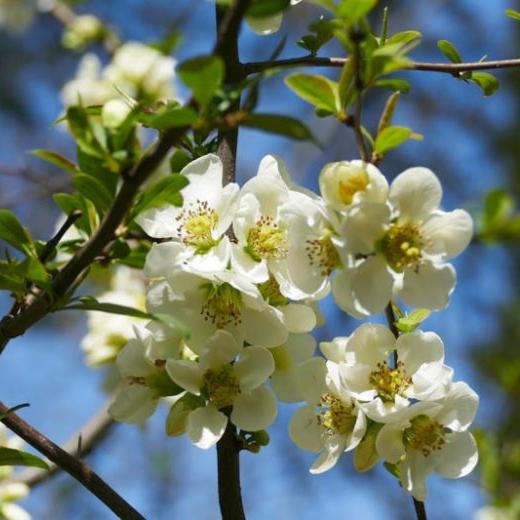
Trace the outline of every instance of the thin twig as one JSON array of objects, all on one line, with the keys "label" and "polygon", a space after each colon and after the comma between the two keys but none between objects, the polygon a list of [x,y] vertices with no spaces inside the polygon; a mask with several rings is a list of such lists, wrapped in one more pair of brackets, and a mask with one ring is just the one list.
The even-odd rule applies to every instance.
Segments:
[{"label": "thin twig", "polygon": [[[109,399],[98,412],[85,423],[76,434],[73,435],[62,447],[66,452],[75,457],[82,458],[90,453],[106,437],[114,423],[113,419],[109,416],[107,410],[113,400]],[[50,470],[34,469],[28,469],[18,474],[13,476],[12,481],[18,483],[22,483],[30,487],[33,487],[45,481],[59,472],[61,469],[57,464],[50,464]],[[82,449],[77,449],[80,443]]]},{"label": "thin twig", "polygon": [[[87,465],[71,455],[14,413],[9,413],[2,421],[7,427],[46,457],[68,473],[99,499],[120,518],[127,520],[144,520],[144,517],[118,494],[100,477]],[[0,414],[8,411],[7,407],[0,401]]]},{"label": "thin twig", "polygon": [[427,520],[427,517],[424,502],[419,501],[414,498],[413,497],[413,501],[416,514],[417,520]]},{"label": "thin twig", "polygon": [[60,228],[56,233],[45,245],[39,255],[39,260],[43,263],[45,263],[54,251],[61,240],[66,233],[75,223],[82,215],[82,213],[80,210],[72,211]]},{"label": "thin twig", "polygon": [[[455,63],[444,63],[412,62],[403,70],[439,72],[455,75],[469,71],[511,68],[520,68],[520,58],[477,62]],[[306,66],[309,67],[329,67],[334,68],[343,67],[348,58],[338,57],[319,57],[310,55],[301,57],[286,59],[244,63],[243,68],[246,75],[252,74],[275,68],[285,68]]]}]

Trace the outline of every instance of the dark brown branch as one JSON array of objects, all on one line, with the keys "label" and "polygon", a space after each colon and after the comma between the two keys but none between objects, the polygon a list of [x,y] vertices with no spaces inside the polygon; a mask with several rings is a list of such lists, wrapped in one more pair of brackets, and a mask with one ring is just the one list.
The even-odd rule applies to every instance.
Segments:
[{"label": "dark brown branch", "polygon": [[0,323],[0,353],[3,351],[9,340],[22,334],[30,327],[41,319],[52,310],[55,301],[64,296],[80,275],[94,260],[114,237],[117,229],[125,217],[140,187],[144,182],[157,168],[166,156],[169,151],[179,140],[188,129],[183,127],[166,132],[151,151],[128,173],[109,211],[105,216],[99,228],[91,238],[62,269],[55,277],[52,282],[52,290],[43,292],[34,298],[25,309],[15,316],[6,315]]},{"label": "dark brown branch", "polygon": [[43,263],[45,263],[54,251],[55,249],[66,233],[82,215],[81,211],[77,210],[71,213],[67,218],[60,228],[52,238],[46,243],[39,256],[39,260]]},{"label": "dark brown branch", "polygon": [[[244,520],[245,516],[241,495],[240,474],[240,462],[239,458],[240,446],[237,440],[237,434],[236,427],[228,420],[226,431],[217,444],[218,484],[219,501],[221,513],[223,520]],[[225,75],[224,82],[226,87],[231,87],[240,83],[245,76],[239,58],[238,38],[241,21],[251,0],[237,0],[232,8],[227,10],[216,5],[216,16],[218,40],[215,52],[223,58],[225,65]],[[217,153],[223,164],[223,181],[224,185],[235,181],[236,161],[238,137],[238,126],[229,130],[218,130],[218,148]],[[230,108],[230,111],[237,111],[240,107],[240,97],[238,97]]]},{"label": "dark brown branch", "polygon": [[[68,453],[73,457],[82,458],[90,453],[106,437],[114,423],[113,419],[109,416],[107,410],[112,400],[110,399],[90,420],[81,427],[79,431],[68,440],[62,447]],[[13,476],[12,482],[22,483],[30,487],[33,487],[45,481],[59,472],[61,469],[57,464],[50,464],[50,470],[35,469],[31,468]]]},{"label": "dark brown branch", "polygon": [[427,520],[427,517],[424,502],[419,501],[414,498],[413,497],[413,501],[416,514],[417,520]]},{"label": "dark brown branch", "polygon": [[[520,68],[520,58],[511,59],[479,62],[455,63],[441,63],[413,62],[404,70],[439,72],[455,75],[469,71],[498,69],[509,68]],[[327,57],[305,56],[301,57],[288,59],[257,62],[252,62],[243,64],[244,71],[247,75],[264,71],[268,69],[277,68],[285,68],[306,66],[309,67],[342,67],[348,58],[336,57]]]},{"label": "dark brown branch", "polygon": [[[144,520],[143,516],[138,512],[119,495],[86,464],[78,460],[19,417],[14,412],[6,416],[2,421],[7,427],[46,457],[68,473],[98,498],[112,511],[120,518],[127,520]],[[7,412],[8,408],[0,401],[0,414]]]}]

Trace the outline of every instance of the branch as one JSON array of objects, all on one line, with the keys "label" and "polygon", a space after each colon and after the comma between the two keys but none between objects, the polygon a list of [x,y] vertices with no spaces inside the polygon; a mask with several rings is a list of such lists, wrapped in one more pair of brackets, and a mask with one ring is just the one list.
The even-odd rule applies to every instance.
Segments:
[{"label": "branch", "polygon": [[[120,518],[127,520],[144,520],[143,516],[138,512],[119,495],[85,463],[81,462],[54,443],[14,413],[9,413],[2,421],[7,427],[50,460],[67,472],[93,494],[99,498],[104,504]],[[8,411],[7,407],[0,401],[0,414]]]},{"label": "branch", "polygon": [[[520,68],[520,58],[514,59],[460,63],[441,63],[413,62],[402,70],[440,72],[455,75],[469,71],[493,69],[514,68]],[[305,56],[290,59],[255,62],[251,62],[243,64],[243,70],[246,75],[252,74],[275,68],[285,68],[305,66],[312,67],[329,67],[334,68],[343,67],[348,58],[336,57],[327,57]]]},{"label": "branch", "polygon": [[[111,400],[108,400],[103,407],[68,440],[62,447],[70,456],[81,458],[88,454],[106,437],[114,423],[113,419],[107,413]],[[28,469],[12,477],[12,481],[18,483],[22,483],[30,487],[33,487],[45,481],[59,472],[62,468],[55,464],[50,464],[50,470],[34,469]]]},{"label": "branch", "polygon": [[166,156],[169,151],[187,131],[187,126],[167,131],[157,143],[151,152],[144,156],[128,174],[122,176],[124,181],[109,211],[105,216],[99,228],[86,244],[80,249],[54,278],[51,285],[51,290],[43,292],[32,298],[27,307],[15,316],[7,315],[0,322],[0,354],[4,350],[10,339],[21,335],[29,328],[53,310],[54,303],[65,295],[76,280],[103,250],[106,245],[114,238],[117,229],[125,217],[140,187],[157,168]]},{"label": "branch", "polygon": [[[237,441],[237,430],[228,418],[228,423],[224,434],[217,444],[218,486],[220,508],[223,520],[241,520],[245,519],[241,494],[240,475],[240,462],[239,457],[240,447]],[[218,40],[215,49],[215,53],[221,56],[225,63],[225,85],[236,85],[245,77],[239,58],[238,40],[240,24],[251,0],[237,0],[232,8],[226,10],[216,5],[216,16]],[[236,160],[238,136],[238,127],[226,131],[218,130],[218,148],[217,153],[223,164],[223,181],[224,185],[235,181]],[[237,111],[240,107],[240,97],[238,97],[228,111]]]}]

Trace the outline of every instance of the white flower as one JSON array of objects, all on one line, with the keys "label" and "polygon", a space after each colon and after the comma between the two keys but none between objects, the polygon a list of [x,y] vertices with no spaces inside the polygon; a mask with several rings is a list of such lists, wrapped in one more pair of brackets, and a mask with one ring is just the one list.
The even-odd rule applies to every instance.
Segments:
[{"label": "white flower", "polygon": [[103,125],[108,128],[119,128],[133,109],[127,103],[121,99],[111,99],[103,105],[101,116]]},{"label": "white flower", "polygon": [[304,399],[300,384],[300,374],[299,369],[302,364],[313,356],[316,346],[316,340],[309,334],[290,334],[287,342],[270,350],[275,362],[275,369],[271,377],[271,385],[278,398],[282,401],[287,402],[298,402]]},{"label": "white flower", "polygon": [[71,23],[66,26],[62,38],[62,42],[65,47],[74,50],[78,50],[101,36],[103,29],[103,24],[97,17],[89,14],[76,16]]},{"label": "white flower", "polygon": [[75,78],[67,82],[63,87],[61,93],[61,100],[65,107],[75,105],[80,103],[85,106],[96,105],[101,105],[111,99],[120,97],[109,80],[102,76],[102,66],[100,60],[95,54],[87,53],[81,58]]},{"label": "white flower", "polygon": [[401,173],[392,183],[389,193],[389,205],[363,201],[349,209],[343,223],[345,246],[343,250],[345,268],[333,279],[333,291],[337,304],[347,312],[358,318],[381,312],[394,295],[398,295],[410,306],[437,310],[446,307],[456,279],[454,267],[445,261],[456,256],[465,249],[471,240],[473,227],[471,218],[467,212],[459,209],[449,212],[438,210],[442,195],[441,185],[434,173],[425,168],[411,168]]},{"label": "white flower", "polygon": [[186,360],[167,360],[166,370],[174,382],[192,394],[202,397],[202,405],[189,412],[185,419],[185,429],[192,442],[200,448],[207,449],[217,443],[224,433],[228,422],[228,416],[221,410],[230,411],[229,420],[244,431],[256,431],[264,429],[271,425],[277,415],[276,397],[264,384],[274,370],[274,362],[269,350],[258,346],[250,346],[243,348],[227,331],[217,331],[207,342],[198,362]]},{"label": "white flower", "polygon": [[185,340],[188,347],[199,355],[209,337],[213,335],[217,329],[224,329],[231,333],[240,345],[245,341],[250,344],[274,347],[285,343],[288,337],[288,333],[282,312],[266,302],[257,287],[246,278],[232,271],[218,271],[214,273],[198,274],[177,270],[172,273],[167,282],[157,282],[150,287],[147,298],[148,310],[154,313],[161,313],[173,315],[189,328],[191,332],[190,337]]},{"label": "white flower", "polygon": [[514,511],[503,507],[489,506],[485,506],[476,511],[473,517],[473,520],[515,520],[516,518]]},{"label": "white flower", "polygon": [[155,245],[148,256],[145,271],[152,277],[166,277],[177,264],[187,264],[195,271],[210,272],[225,269],[229,261],[230,253],[229,239],[224,234],[229,227],[232,221],[238,187],[234,182],[222,187],[223,169],[222,161],[216,155],[208,154],[188,164],[180,173],[189,179],[189,184],[181,191],[184,202],[182,207],[167,205],[145,211],[137,217],[136,221],[149,236],[162,239],[169,238],[180,243],[185,247],[179,248],[167,243]]},{"label": "white flower", "polygon": [[[397,340],[387,327],[379,324],[363,324],[348,338],[336,338],[330,343],[323,343],[319,346],[328,358],[339,363],[341,377],[368,417],[377,422],[396,421],[400,413],[410,404],[409,399],[421,400],[441,398],[445,395],[451,381],[452,370],[444,365],[444,348],[441,340],[435,333],[418,331],[410,333],[401,334]],[[394,349],[397,353],[397,367],[390,367],[388,363],[389,355]]]},{"label": "white flower", "polygon": [[[99,366],[113,361],[121,349],[134,335],[134,326],[144,323],[142,319],[120,314],[113,314],[95,311],[87,311],[89,333],[82,339],[81,346],[86,355],[86,363],[91,366]],[[124,266],[119,266],[112,280],[112,290],[102,294],[96,299],[100,302],[116,304],[140,310],[145,310],[145,290],[144,281],[139,272]]]},{"label": "white flower", "polygon": [[478,396],[466,383],[460,382],[453,384],[449,392],[444,399],[431,402],[418,402],[408,408],[398,421],[385,424],[379,433],[376,442],[376,448],[380,456],[390,463],[398,464],[401,483],[404,489],[418,500],[424,501],[427,494],[425,481],[428,474],[434,471],[446,478],[460,478],[470,473],[477,464],[478,454],[474,438],[467,430],[475,415],[478,405]]},{"label": "white flower", "polygon": [[337,211],[343,211],[352,205],[364,201],[386,203],[388,192],[388,184],[386,179],[374,165],[358,160],[350,161],[342,161],[327,164],[321,171],[319,181],[320,191],[327,205]]},{"label": "white flower", "polygon": [[13,502],[15,502],[22,499],[28,495],[29,491],[29,487],[22,483],[7,483],[3,484],[0,484],[0,518],[7,520],[31,520],[31,515],[18,505]]},{"label": "white flower", "polygon": [[261,162],[256,176],[247,182],[241,190],[238,209],[232,225],[238,243],[232,248],[232,263],[235,269],[247,276],[256,283],[265,282],[271,274],[279,284],[281,293],[285,296],[294,300],[323,297],[328,289],[327,278],[337,257],[328,235],[329,224],[325,219],[317,200],[305,193],[290,188],[290,182],[284,163],[273,155],[267,155]]},{"label": "white flower", "polygon": [[179,357],[181,349],[181,335],[176,331],[169,328],[169,335],[164,329],[152,323],[145,328],[134,328],[135,335],[117,355],[116,365],[124,382],[109,409],[110,415],[117,421],[128,423],[142,423],[153,414],[161,397],[177,395],[181,390],[173,385],[165,370],[166,359]]},{"label": "white flower", "polygon": [[[246,20],[250,28],[256,33],[262,35],[269,35],[276,32],[280,29],[283,17],[283,13],[279,13],[274,15],[262,17],[258,17],[246,16]],[[291,0],[290,5],[293,6],[298,4],[303,0]]]},{"label": "white flower", "polygon": [[301,389],[308,405],[301,408],[296,411],[289,426],[289,433],[292,440],[302,449],[320,454],[310,469],[310,473],[321,473],[327,471],[335,465],[343,452],[353,450],[362,439],[367,427],[365,415],[359,407],[352,395],[341,381],[338,370],[338,365],[316,357],[304,363],[300,369],[300,378]]},{"label": "white flower", "polygon": [[175,76],[176,60],[163,54],[149,46],[138,42],[130,41],[118,48],[114,54],[112,61],[105,70],[104,77],[127,94],[134,98],[142,98],[149,102],[174,97],[173,81]]}]

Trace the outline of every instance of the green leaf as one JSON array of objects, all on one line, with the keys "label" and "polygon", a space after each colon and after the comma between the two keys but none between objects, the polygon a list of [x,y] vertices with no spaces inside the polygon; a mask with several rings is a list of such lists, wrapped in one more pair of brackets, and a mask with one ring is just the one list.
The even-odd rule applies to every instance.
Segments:
[{"label": "green leaf", "polygon": [[505,12],[507,16],[513,19],[518,20],[520,21],[520,12],[513,9],[507,9]]},{"label": "green leaf", "polygon": [[215,56],[201,56],[186,61],[179,65],[177,71],[181,79],[193,92],[195,99],[199,102],[202,107],[206,107],[209,102],[213,97],[217,88],[221,85],[224,77],[225,68],[223,60],[219,57]]},{"label": "green leaf", "polygon": [[50,280],[50,275],[47,271],[43,265],[38,259],[33,257],[29,257],[21,264],[22,268],[23,266],[25,277],[31,281],[43,283],[48,283]]},{"label": "green leaf", "polygon": [[167,108],[158,114],[145,118],[144,121],[147,125],[158,130],[163,131],[174,128],[189,126],[193,125],[196,121],[198,117],[196,112],[192,109],[187,107],[174,107],[170,108]]},{"label": "green leaf", "polygon": [[244,117],[240,124],[244,126],[258,129],[267,132],[282,135],[297,140],[304,140],[315,141],[311,132],[305,124],[298,120],[291,117],[275,114],[249,114]]},{"label": "green leaf", "polygon": [[149,189],[142,196],[136,204],[132,212],[134,218],[140,213],[148,209],[161,206],[167,204],[178,206],[182,206],[182,197],[179,191],[185,187],[189,182],[187,178],[178,174],[173,174],[158,181]]},{"label": "green leaf", "polygon": [[98,181],[108,190],[110,194],[115,195],[120,178],[118,174],[108,168],[106,160],[86,153],[80,148],[78,146],[77,153],[78,165],[81,173],[86,174],[94,178]]},{"label": "green leaf", "polygon": [[205,406],[205,401],[203,397],[194,395],[189,393],[187,393],[175,402],[170,409],[166,421],[165,429],[168,436],[179,436],[185,434],[185,425],[188,415],[197,408]]},{"label": "green leaf", "polygon": [[403,45],[409,43],[418,39],[422,37],[422,35],[419,31],[411,30],[403,31],[395,34],[388,38],[385,43],[388,44],[399,44]]},{"label": "green leaf", "polygon": [[459,52],[453,43],[452,43],[447,40],[439,40],[437,43],[438,48],[451,62],[456,63],[461,63],[462,59]]},{"label": "green leaf", "polygon": [[389,79],[382,79],[375,82],[375,86],[381,87],[388,88],[396,92],[407,93],[409,92],[411,87],[409,82],[406,80],[398,78],[391,78]]},{"label": "green leaf", "polygon": [[340,110],[339,101],[339,95],[338,84],[323,76],[319,75],[312,75],[300,73],[289,75],[285,80],[286,85],[294,91],[297,95],[317,108],[329,111],[335,113]]},{"label": "green leaf", "polygon": [[493,75],[489,73],[485,72],[472,72],[470,80],[479,86],[482,90],[485,96],[489,96],[493,94],[499,87],[499,82],[497,78]]},{"label": "green leaf", "polygon": [[340,107],[344,109],[347,108],[353,98],[354,89],[352,88],[354,81],[355,74],[354,59],[348,59],[342,68],[338,86],[338,92],[340,104]]},{"label": "green leaf", "polygon": [[40,458],[32,454],[22,451],[4,447],[0,447],[0,466],[22,466],[35,467],[47,470],[49,469],[48,464]]},{"label": "green leaf", "polygon": [[0,290],[4,290],[12,292],[16,294],[21,294],[25,292],[26,286],[26,281],[21,277],[14,274],[10,274],[0,273]]},{"label": "green leaf", "polygon": [[38,157],[64,170],[68,171],[72,173],[77,173],[79,170],[78,166],[72,162],[72,161],[56,152],[49,150],[39,149],[30,151],[31,155]]},{"label": "green leaf", "polygon": [[72,184],[79,192],[93,203],[99,215],[103,215],[110,207],[113,199],[112,195],[100,181],[90,175],[82,174],[78,174],[73,177]]},{"label": "green leaf", "polygon": [[374,422],[370,422],[364,437],[357,447],[354,453],[354,466],[358,472],[364,472],[368,471],[374,467],[380,459],[380,457],[376,449],[376,438],[383,425]]},{"label": "green leaf", "polygon": [[398,465],[387,462],[384,462],[383,466],[389,473],[398,479],[400,479],[400,469]]},{"label": "green leaf", "polygon": [[30,234],[20,223],[14,213],[6,209],[0,209],[0,239],[8,243],[12,246],[28,255],[33,255],[35,251]]},{"label": "green leaf", "polygon": [[515,206],[515,202],[512,196],[504,190],[500,189],[494,189],[486,194],[482,219],[483,219],[483,224],[486,228],[503,222],[509,218],[512,214]]},{"label": "green leaf", "polygon": [[408,127],[390,126],[384,129],[376,138],[374,151],[379,154],[384,154],[388,151],[393,149],[399,146],[409,139],[413,132]]},{"label": "green leaf", "polygon": [[337,7],[336,12],[338,16],[343,18],[354,24],[356,23],[376,6],[378,0],[342,0]]},{"label": "green leaf", "polygon": [[170,159],[170,166],[171,172],[176,173],[180,173],[184,167],[192,161],[191,157],[186,151],[182,150],[176,150],[173,154]]},{"label": "green leaf", "polygon": [[390,43],[378,48],[372,53],[372,58],[369,64],[370,73],[370,77],[376,77],[380,75],[389,73],[397,70],[406,69],[412,63],[405,55],[410,49],[406,46],[400,43]]},{"label": "green leaf", "polygon": [[409,314],[401,318],[395,322],[395,326],[402,332],[406,333],[411,332],[421,325],[424,320],[428,318],[431,313],[431,311],[427,309],[416,309]]},{"label": "green leaf", "polygon": [[0,421],[2,420],[9,415],[23,408],[29,407],[31,405],[28,403],[23,403],[10,408],[5,412],[0,414]]},{"label": "green leaf", "polygon": [[290,0],[253,0],[250,6],[247,11],[247,15],[256,18],[260,18],[267,17],[278,14],[285,9],[290,6]]},{"label": "green leaf", "polygon": [[87,296],[79,298],[78,303],[73,303],[59,310],[79,310],[96,311],[133,317],[158,321],[172,328],[179,330],[185,337],[189,337],[191,330],[176,318],[170,315],[158,313],[153,314],[134,308],[116,304],[99,302],[93,297]]}]

